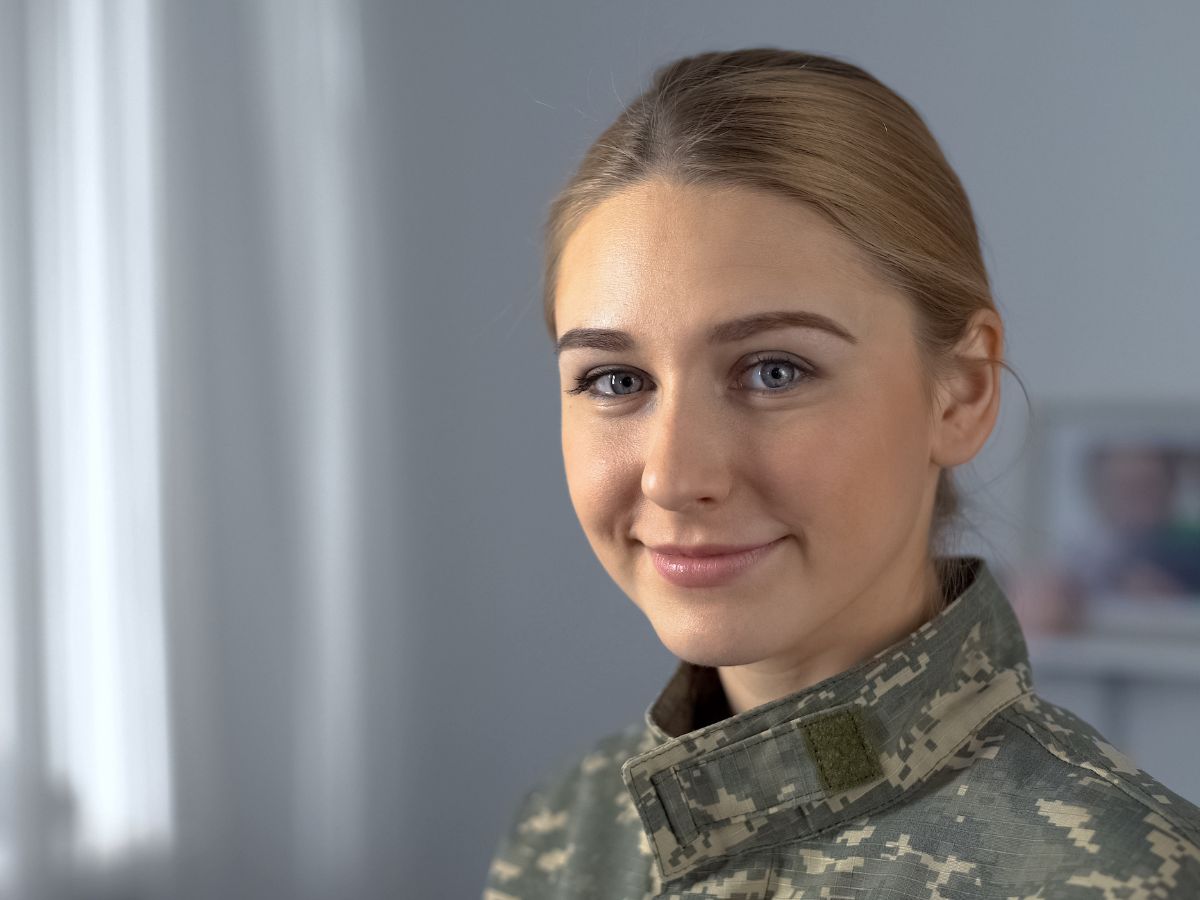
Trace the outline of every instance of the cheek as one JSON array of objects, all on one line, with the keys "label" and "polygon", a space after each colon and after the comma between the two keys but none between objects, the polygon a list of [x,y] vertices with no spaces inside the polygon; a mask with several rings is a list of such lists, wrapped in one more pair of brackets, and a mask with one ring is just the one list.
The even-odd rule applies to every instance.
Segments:
[{"label": "cheek", "polygon": [[854,504],[857,520],[874,533],[897,538],[907,538],[917,519],[927,480],[930,453],[928,432],[918,406],[897,397],[893,402],[882,402],[873,407],[863,422],[856,445],[845,449],[848,456],[853,455],[859,482]]},{"label": "cheek", "polygon": [[815,553],[826,542],[832,551],[852,545],[861,549],[869,536],[889,534],[908,527],[921,499],[929,449],[917,415],[902,403],[881,398],[863,399],[856,403],[847,402],[818,419],[809,411],[781,436],[787,452],[770,455],[769,493],[781,504],[776,514],[804,530]]},{"label": "cheek", "polygon": [[616,435],[608,435],[605,429],[586,426],[564,417],[562,444],[565,474],[572,503],[582,526],[591,538],[602,532],[612,533],[624,504],[630,478],[629,454]]}]

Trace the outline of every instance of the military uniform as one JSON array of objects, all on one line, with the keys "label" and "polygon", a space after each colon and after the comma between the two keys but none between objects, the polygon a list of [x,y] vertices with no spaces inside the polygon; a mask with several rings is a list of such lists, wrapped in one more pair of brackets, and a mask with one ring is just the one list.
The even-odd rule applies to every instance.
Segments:
[{"label": "military uniform", "polygon": [[1200,898],[1200,809],[1149,776],[1085,721],[1034,693],[1026,645],[1012,608],[982,557],[940,557],[948,606],[909,636],[841,674],[761,706],[732,715],[715,669],[681,662],[640,723],[601,739],[589,752],[560,766],[526,793],[491,862],[484,900],[567,898],[781,900],[788,898],[927,900],[934,898]]}]

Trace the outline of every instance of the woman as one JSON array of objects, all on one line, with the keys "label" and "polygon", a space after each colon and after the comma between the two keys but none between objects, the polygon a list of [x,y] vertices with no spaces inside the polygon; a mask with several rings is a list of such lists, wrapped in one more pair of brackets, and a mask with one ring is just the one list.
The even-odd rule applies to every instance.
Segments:
[{"label": "woman", "polygon": [[1200,897],[1200,810],[1143,772],[1082,719],[1036,696],[1019,622],[983,558],[939,553],[959,510],[951,470],[973,458],[995,427],[1004,329],[993,301],[968,198],[920,117],[904,100],[861,69],[830,57],[760,47],[683,58],[657,71],[653,85],[598,139],[552,207],[547,227],[546,322],[556,342],[561,383],[563,455],[572,503],[595,554],[681,663],[644,717],[529,789],[492,862],[484,898],[731,898]]}]

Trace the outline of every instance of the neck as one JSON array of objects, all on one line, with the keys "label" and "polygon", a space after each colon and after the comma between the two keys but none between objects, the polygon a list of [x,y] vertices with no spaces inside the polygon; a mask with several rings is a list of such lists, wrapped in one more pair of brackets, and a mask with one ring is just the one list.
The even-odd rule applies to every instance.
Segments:
[{"label": "neck", "polygon": [[848,669],[907,637],[940,611],[943,605],[940,578],[934,560],[926,558],[924,565],[918,565],[911,572],[901,571],[851,600],[831,619],[806,637],[804,645],[782,655],[743,665],[718,667],[718,674],[732,713],[737,714],[807,688]]}]

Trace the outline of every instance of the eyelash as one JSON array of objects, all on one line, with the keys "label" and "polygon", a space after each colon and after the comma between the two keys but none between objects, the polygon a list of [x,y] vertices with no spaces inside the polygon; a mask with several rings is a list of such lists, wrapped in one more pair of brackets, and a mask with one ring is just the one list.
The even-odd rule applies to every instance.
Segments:
[{"label": "eyelash", "polygon": [[[768,362],[783,362],[793,367],[801,374],[787,386],[774,390],[753,388],[749,389],[753,394],[772,396],[788,393],[798,385],[811,380],[817,377],[815,369],[811,366],[796,359],[769,353],[763,353],[758,355],[744,368],[743,372],[752,370]],[[629,369],[618,367],[610,367],[575,377],[576,387],[566,390],[567,394],[580,395],[590,392],[591,386],[601,378],[611,374],[629,372]],[[595,394],[599,397],[611,398],[634,396],[631,394],[619,395]]]}]

